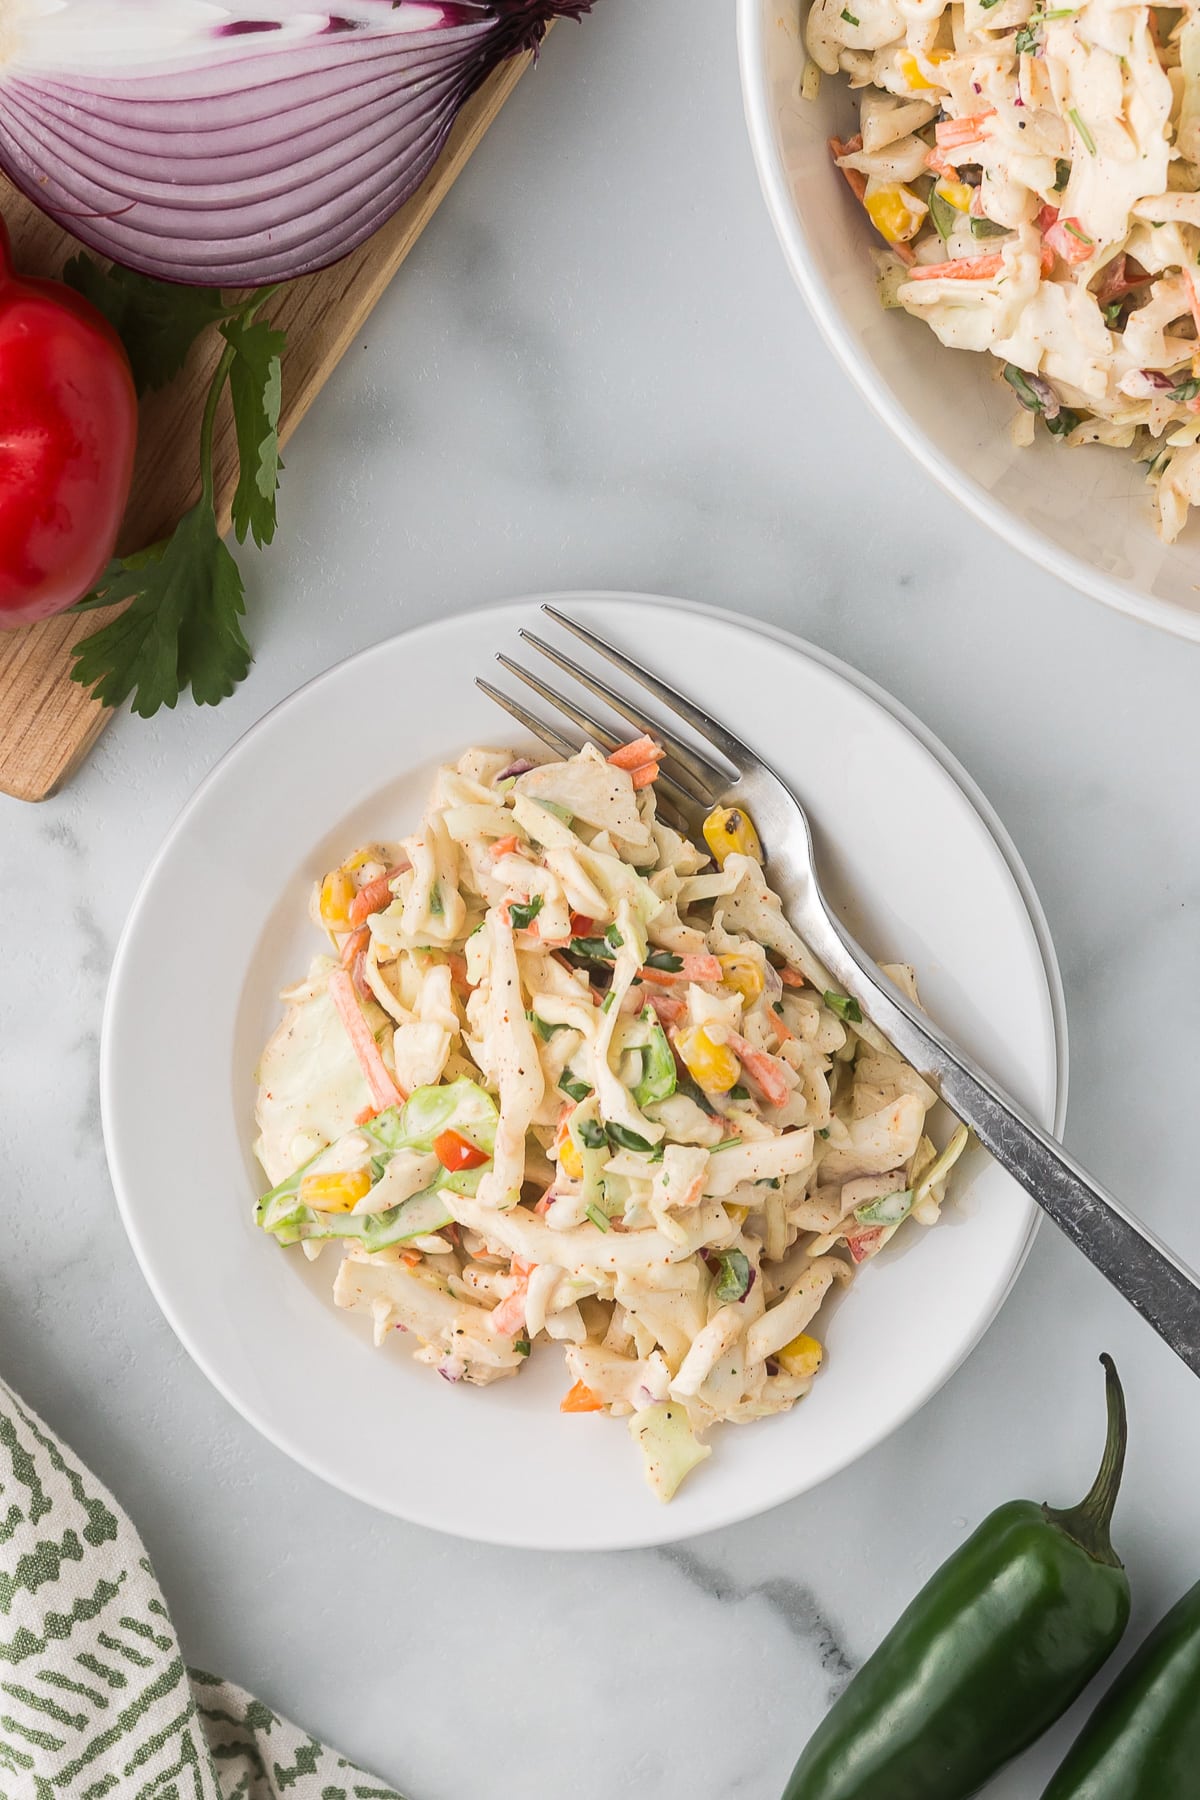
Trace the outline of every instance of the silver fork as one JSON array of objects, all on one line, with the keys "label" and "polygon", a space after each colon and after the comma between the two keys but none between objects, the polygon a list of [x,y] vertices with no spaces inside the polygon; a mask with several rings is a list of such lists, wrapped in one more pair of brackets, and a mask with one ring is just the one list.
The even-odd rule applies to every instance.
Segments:
[{"label": "silver fork", "polygon": [[[715,805],[745,805],[769,851],[769,874],[790,922],[828,976],[827,986],[852,997],[875,1027],[922,1076],[1069,1238],[1195,1373],[1200,1374],[1200,1283],[1190,1269],[1094,1180],[997,1083],[912,1004],[878,968],[836,919],[822,894],[814,863],[811,833],[803,805],[781,778],[732,732],[693,702],[573,618],[546,604],[545,614],[654,698],[657,708],[635,702],[545,640],[522,629],[522,640],[634,729],[653,737],[667,752],[658,781],[690,829]],[[592,714],[504,655],[501,665],[600,747],[611,752],[624,739]],[[539,716],[481,679],[478,687],[561,756],[572,756],[580,746]],[[701,752],[664,722],[664,713],[682,722],[706,748]]]}]

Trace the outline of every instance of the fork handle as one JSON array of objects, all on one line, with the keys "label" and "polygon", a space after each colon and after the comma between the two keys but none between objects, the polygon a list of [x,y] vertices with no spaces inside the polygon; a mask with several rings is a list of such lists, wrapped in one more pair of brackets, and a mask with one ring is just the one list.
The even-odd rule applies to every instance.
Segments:
[{"label": "fork handle", "polygon": [[796,921],[802,937],[830,971],[842,990],[857,1000],[863,1012],[898,1051],[934,1087],[948,1105],[1069,1238],[1196,1374],[1200,1374],[1200,1282],[1189,1267],[1086,1173],[1007,1093],[932,1023],[928,1021],[830,917],[821,904],[803,909],[812,916]]}]

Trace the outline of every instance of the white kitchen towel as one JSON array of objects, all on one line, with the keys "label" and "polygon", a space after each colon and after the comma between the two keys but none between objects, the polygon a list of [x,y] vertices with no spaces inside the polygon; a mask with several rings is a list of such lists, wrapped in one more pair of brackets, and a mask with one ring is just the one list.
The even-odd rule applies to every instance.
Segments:
[{"label": "white kitchen towel", "polygon": [[185,1666],[167,1608],[138,1535],[112,1496],[28,1408],[0,1381],[0,1800],[402,1800],[399,1795],[271,1711],[240,1688]]}]

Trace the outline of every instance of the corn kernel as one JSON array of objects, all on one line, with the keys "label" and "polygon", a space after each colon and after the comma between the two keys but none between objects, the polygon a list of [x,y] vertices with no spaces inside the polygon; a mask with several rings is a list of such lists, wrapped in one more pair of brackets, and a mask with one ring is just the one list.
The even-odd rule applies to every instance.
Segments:
[{"label": "corn kernel", "polygon": [[747,1205],[725,1202],[725,1211],[731,1221],[739,1228],[743,1225],[750,1209]]},{"label": "corn kernel", "polygon": [[736,853],[748,856],[761,863],[763,859],[762,847],[753,823],[746,812],[739,808],[716,807],[705,820],[703,827],[704,839],[718,867],[722,867],[730,854]]},{"label": "corn kernel", "polygon": [[319,901],[319,910],[322,923],[332,931],[345,931],[349,926],[349,912],[356,894],[356,888],[349,874],[343,869],[337,869],[326,876],[321,886]]},{"label": "corn kernel", "polygon": [[558,1169],[571,1180],[580,1180],[583,1176],[583,1166],[581,1152],[573,1137],[568,1133],[564,1133],[558,1145],[557,1152]]},{"label": "corn kernel", "polygon": [[901,183],[885,183],[875,187],[869,182],[864,201],[864,206],[872,222],[886,242],[893,244],[902,243],[915,236],[920,228],[927,211],[923,203]]},{"label": "corn kernel", "polygon": [[940,197],[957,210],[965,214],[970,212],[973,197],[975,190],[967,184],[943,178],[936,185],[936,191]]},{"label": "corn kernel", "polygon": [[319,1211],[330,1213],[349,1213],[370,1190],[372,1184],[369,1171],[365,1168],[353,1171],[315,1172],[303,1177],[300,1184],[300,1197],[303,1203]]},{"label": "corn kernel", "polygon": [[740,1067],[738,1059],[729,1047],[716,1041],[702,1025],[678,1033],[676,1043],[680,1056],[692,1077],[705,1092],[718,1094],[727,1092],[739,1081]]},{"label": "corn kernel", "polygon": [[800,1334],[777,1353],[777,1358],[790,1375],[800,1378],[810,1378],[816,1375],[824,1358],[824,1348],[816,1338],[806,1334]]},{"label": "corn kernel", "polygon": [[718,957],[723,973],[724,984],[743,996],[746,1003],[752,1003],[762,994],[764,987],[764,977],[761,967],[753,957],[740,952],[722,954]]},{"label": "corn kernel", "polygon": [[[908,87],[915,91],[925,91],[934,89],[938,84],[926,77],[916,55],[910,51],[903,51],[897,58],[897,67]],[[927,65],[936,68],[947,60],[951,52],[935,50],[925,54],[924,60]]]}]

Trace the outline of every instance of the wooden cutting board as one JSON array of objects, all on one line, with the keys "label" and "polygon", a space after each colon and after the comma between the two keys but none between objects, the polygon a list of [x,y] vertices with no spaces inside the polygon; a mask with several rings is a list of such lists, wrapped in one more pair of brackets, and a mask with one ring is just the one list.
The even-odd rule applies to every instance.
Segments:
[{"label": "wooden cutting board", "polygon": [[[412,199],[359,250],[332,268],[287,284],[269,309],[272,320],[288,331],[279,438],[286,443],[488,129],[532,59],[523,55],[500,66],[462,109],[441,158]],[[99,611],[85,617],[69,616],[0,634],[0,791],[31,802],[48,797],[79,765],[113,714],[69,678],[71,645],[112,615]],[[197,457],[200,415],[222,343],[214,330],[198,344],[184,372],[170,387],[142,402],[137,471],[118,549],[123,554],[165,536],[198,496]],[[56,276],[79,245],[0,178],[0,209],[12,235],[15,267],[23,273]],[[214,440],[219,518],[224,533],[236,477],[236,450],[231,417],[225,407]]]}]

